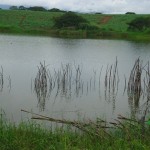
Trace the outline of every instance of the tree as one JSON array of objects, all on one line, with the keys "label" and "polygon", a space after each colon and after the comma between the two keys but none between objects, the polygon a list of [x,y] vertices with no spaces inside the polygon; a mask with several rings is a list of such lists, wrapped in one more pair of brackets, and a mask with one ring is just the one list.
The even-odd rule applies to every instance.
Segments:
[{"label": "tree", "polygon": [[10,8],[8,9],[13,10],[18,10],[18,7],[16,6],[10,6]]},{"label": "tree", "polygon": [[47,11],[52,12],[66,12],[66,11],[58,9],[59,8],[53,8]]},{"label": "tree", "polygon": [[19,8],[17,9],[22,10],[26,10],[27,8],[23,6],[19,6]]},{"label": "tree", "polygon": [[137,14],[134,12],[126,12],[126,14]]},{"label": "tree", "polygon": [[33,7],[29,7],[28,10],[35,11],[48,11],[43,7],[39,6],[35,6]]},{"label": "tree", "polygon": [[54,27],[58,28],[71,27],[78,28],[81,23],[86,23],[87,21],[82,17],[76,14],[71,12],[68,12],[59,17],[55,18],[54,19],[54,23],[55,21]]},{"label": "tree", "polygon": [[94,14],[102,14],[102,12],[97,12]]},{"label": "tree", "polygon": [[137,18],[133,20],[129,23],[127,24],[129,25],[128,30],[136,30],[141,31],[147,28],[150,28],[150,17],[141,17]]}]

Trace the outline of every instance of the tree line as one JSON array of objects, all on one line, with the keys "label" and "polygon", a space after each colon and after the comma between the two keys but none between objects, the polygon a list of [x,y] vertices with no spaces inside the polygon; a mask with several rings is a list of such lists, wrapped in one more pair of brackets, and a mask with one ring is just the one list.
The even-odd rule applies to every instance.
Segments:
[{"label": "tree line", "polygon": [[25,7],[26,6],[10,6],[10,8],[8,9],[13,10],[25,10],[38,11],[43,11],[56,12],[66,12],[66,11],[58,9],[58,8],[47,9],[41,6]]}]

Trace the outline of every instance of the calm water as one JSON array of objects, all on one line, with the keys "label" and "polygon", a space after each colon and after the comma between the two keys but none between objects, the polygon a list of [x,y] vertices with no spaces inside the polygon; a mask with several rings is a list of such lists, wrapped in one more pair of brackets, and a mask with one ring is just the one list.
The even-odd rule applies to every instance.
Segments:
[{"label": "calm water", "polygon": [[[0,107],[4,110],[9,118],[14,121],[17,121],[28,116],[20,111],[22,109],[31,110],[37,113],[41,113],[53,117],[58,118],[75,119],[85,117],[92,119],[99,117],[105,117],[108,119],[114,118],[119,114],[130,115],[134,106],[131,107],[126,90],[124,93],[125,81],[124,76],[128,79],[132,68],[136,59],[140,56],[140,59],[145,63],[150,59],[150,44],[118,40],[109,40],[67,39],[44,37],[18,36],[0,35],[0,64],[3,69],[4,82],[2,91],[0,93]],[[38,71],[38,67],[40,67],[40,62],[44,63],[45,60],[46,69],[48,69],[53,80],[53,83],[57,78],[57,74],[60,70],[63,75],[63,71],[68,63],[72,76],[70,81],[71,89],[69,87],[69,83],[64,92],[61,86],[57,94],[57,83],[51,92],[47,91],[45,97],[39,97],[34,89],[34,79],[36,78]],[[109,90],[105,88],[105,78],[107,70],[111,65],[115,64],[116,56],[118,61],[118,67],[117,65],[118,72],[117,79],[119,76],[117,87],[115,88],[115,92],[109,92]],[[77,90],[76,74],[78,66],[81,72],[80,79],[80,85]],[[145,102],[141,96],[139,104],[139,107]],[[2,72],[1,68],[0,72]]]}]

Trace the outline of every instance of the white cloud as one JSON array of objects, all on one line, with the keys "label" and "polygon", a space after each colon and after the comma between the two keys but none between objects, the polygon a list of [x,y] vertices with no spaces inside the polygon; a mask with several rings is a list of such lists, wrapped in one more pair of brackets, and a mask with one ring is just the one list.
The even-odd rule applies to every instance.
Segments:
[{"label": "white cloud", "polygon": [[96,11],[108,13],[124,13],[128,11],[132,11],[138,13],[150,13],[150,8],[149,10],[150,4],[150,0],[0,0],[0,4],[19,5],[38,6],[42,6],[48,8],[54,8],[54,7],[67,10],[78,11],[83,12]]}]

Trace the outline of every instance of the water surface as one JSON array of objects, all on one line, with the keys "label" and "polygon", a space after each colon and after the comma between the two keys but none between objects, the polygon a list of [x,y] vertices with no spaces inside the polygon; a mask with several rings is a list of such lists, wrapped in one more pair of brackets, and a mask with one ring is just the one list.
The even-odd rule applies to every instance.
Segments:
[{"label": "water surface", "polygon": [[[119,40],[101,40],[79,39],[67,39],[44,37],[20,36],[0,35],[0,64],[3,68],[4,80],[4,85],[3,89],[0,93],[0,106],[11,120],[18,121],[22,118],[28,117],[23,113],[21,113],[21,109],[31,110],[37,113],[42,113],[52,117],[59,118],[75,119],[85,117],[92,119],[99,117],[105,117],[109,119],[113,118],[120,114],[126,115],[131,113],[131,107],[129,103],[127,92],[124,93],[124,76],[128,79],[132,68],[136,59],[139,57],[145,63],[150,59],[150,43],[141,43]],[[54,89],[50,97],[45,97],[44,107],[41,101],[40,104],[34,89],[34,80],[38,72],[38,65],[40,68],[40,62],[45,63],[47,69],[50,70],[52,76],[55,77],[55,71],[61,70],[63,64],[64,68],[69,63],[75,80],[76,68],[79,66],[82,71],[81,79],[83,87],[80,89],[80,93],[77,95],[75,88],[75,81],[72,85],[71,97],[60,94],[56,97],[56,90]],[[116,56],[118,63],[118,75],[119,77],[118,90],[114,93],[106,91],[104,82],[107,68],[115,64]],[[139,105],[143,105],[143,101],[141,97]],[[99,83],[99,77],[100,77],[100,84]],[[10,78],[11,80],[11,87],[10,84]]]}]

